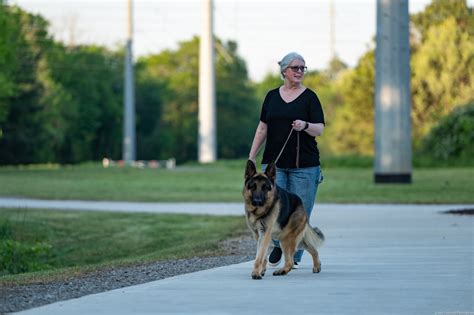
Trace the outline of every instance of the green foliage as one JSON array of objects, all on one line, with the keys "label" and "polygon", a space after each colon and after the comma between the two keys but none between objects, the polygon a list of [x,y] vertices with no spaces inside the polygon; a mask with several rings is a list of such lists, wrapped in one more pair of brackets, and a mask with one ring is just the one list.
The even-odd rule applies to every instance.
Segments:
[{"label": "green foliage", "polygon": [[157,153],[164,158],[175,157],[178,162],[197,158],[197,135],[198,123],[197,119],[198,107],[198,51],[199,43],[196,36],[193,40],[186,42],[181,42],[177,51],[166,51],[158,55],[150,56],[150,63],[153,68],[153,72],[160,76],[165,84],[165,88],[162,100],[160,123],[157,127],[161,129],[157,133],[160,141],[161,152]]},{"label": "green foliage", "polygon": [[172,134],[165,131],[166,129],[163,124],[162,117],[163,102],[165,97],[169,93],[166,89],[166,83],[162,76],[157,71],[157,65],[154,58],[140,58],[135,66],[136,90],[135,100],[136,112],[136,126],[137,156],[144,160],[161,159],[166,159],[170,157],[164,150],[169,147],[172,140]]},{"label": "green foliage", "polygon": [[55,130],[55,124],[62,125],[62,119],[58,112],[58,102],[51,102],[51,95],[61,89],[53,83],[48,72],[48,61],[46,52],[53,43],[46,30],[48,26],[48,22],[39,16],[29,14],[15,7],[1,6],[2,20],[5,25],[5,29],[2,28],[5,40],[0,51],[1,59],[6,65],[6,73],[9,83],[0,94],[1,114],[3,122],[1,126],[2,132],[0,139],[0,162],[7,163],[30,163],[50,160],[61,136],[61,130]]},{"label": "green foliage", "polygon": [[[138,143],[140,152],[152,158],[163,158],[176,157],[178,162],[197,159],[198,99],[198,82],[199,40],[196,36],[190,41],[181,42],[176,51],[167,50],[157,55],[148,56],[139,60],[137,68],[137,82],[141,84],[148,82],[143,88],[139,85],[138,90],[145,92],[137,96],[138,130],[142,138]],[[223,43],[217,39],[216,78],[216,91],[218,158],[232,158],[245,156],[248,152],[249,148],[258,119],[259,107],[254,95],[254,91],[249,82],[245,62],[237,55],[237,45],[233,42]]]},{"label": "green foliage", "polygon": [[61,128],[64,132],[64,138],[59,149],[55,151],[57,155],[53,162],[74,163],[90,160],[99,160],[105,156],[117,159],[121,156],[122,115],[123,103],[122,99],[123,83],[123,52],[112,52],[102,47],[92,46],[79,46],[68,48],[58,44],[51,53],[52,59],[50,68],[55,82],[63,87],[67,94],[61,105],[63,118],[68,123]]},{"label": "green foliage", "polygon": [[451,17],[454,17],[458,26],[462,32],[469,32],[471,36],[474,35],[474,20],[473,11],[467,5],[466,0],[432,0],[431,4],[426,7],[425,10],[413,16],[412,20],[415,25],[421,32],[424,37],[431,27],[443,24],[445,20]]},{"label": "green foliage", "polygon": [[342,105],[336,108],[333,119],[327,123],[327,136],[323,136],[323,141],[328,147],[328,151],[333,154],[348,154],[369,155],[373,155],[374,123],[374,91],[375,73],[374,68],[375,58],[374,51],[369,51],[360,59],[356,67],[352,70],[345,72],[336,83],[337,90],[340,94],[341,101]]},{"label": "green foliage", "polygon": [[242,58],[238,56],[236,43],[231,41],[224,43],[217,41],[216,44],[218,48],[216,68],[217,76],[216,80],[217,84],[216,88],[217,92],[217,118],[218,156],[225,159],[249,156],[248,155],[259,118],[262,100],[257,100],[255,96],[255,92],[249,81],[245,62]]},{"label": "green foliage", "polygon": [[10,110],[10,105],[8,101],[9,97],[13,96],[15,92],[15,87],[13,79],[16,66],[15,47],[15,39],[14,35],[18,32],[7,10],[7,7],[3,5],[3,2],[0,2],[0,79],[0,141],[2,137],[4,127],[3,127]]},{"label": "green foliage", "polygon": [[47,262],[51,254],[52,247],[48,243],[36,242],[32,244],[25,242],[21,242],[14,239],[13,227],[10,221],[4,218],[0,222],[0,276],[8,274],[15,274],[35,271],[47,269],[49,266]]},{"label": "green foliage", "polygon": [[[422,42],[413,44],[411,65],[412,77],[411,85],[412,91],[412,121],[413,141],[416,149],[419,145],[421,140],[438,121],[447,115],[457,107],[474,99],[474,43],[472,35],[472,11],[468,10],[465,1],[453,1],[435,0],[425,11],[413,17],[414,22],[422,31]],[[326,129],[321,141],[326,152],[330,154],[350,154],[373,155],[374,123],[374,51],[371,50],[361,57],[356,67],[346,71],[336,80],[335,85],[342,98],[342,105],[335,107],[335,113],[331,120],[328,119]]]},{"label": "green foliage", "polygon": [[[0,143],[0,164],[57,163],[75,163],[107,157],[120,160],[122,148],[123,81],[123,53],[92,45],[69,47],[54,41],[48,33],[48,23],[40,16],[30,14],[16,7],[2,5],[0,12]],[[199,39],[196,37],[189,41],[182,42],[176,51],[167,51],[140,59],[136,67],[136,101],[137,159],[164,159],[175,157],[180,162],[197,159],[198,101],[198,59]],[[258,117],[259,106],[248,78],[245,62],[238,55],[236,42],[223,43],[217,39],[216,81],[217,87],[218,158],[232,158],[245,156],[248,151]]]},{"label": "green foliage", "polygon": [[88,48],[68,49],[54,43],[47,32],[47,22],[39,16],[29,14],[16,7],[2,6],[0,8],[0,20],[2,36],[0,36],[0,122],[0,162],[10,164],[40,162],[74,162],[92,159],[99,159],[105,155],[118,158],[120,149],[121,119],[121,56],[113,56],[103,49]]},{"label": "green foliage", "polygon": [[412,59],[412,90],[413,96],[412,106],[413,132],[416,145],[440,119],[450,113],[453,109],[474,99],[474,42],[468,33],[459,28],[454,18],[450,17],[438,25],[432,27],[428,30],[426,38],[418,49]]},{"label": "green foliage", "polygon": [[51,245],[43,243],[36,243],[31,245],[9,239],[0,241],[0,275],[11,274],[16,274],[44,270],[50,267],[47,262],[51,252]]},{"label": "green foliage", "polygon": [[[77,163],[90,160],[99,160],[104,156],[119,160],[122,148],[123,66],[123,51],[88,45],[69,47],[55,41],[48,32],[48,22],[40,16],[29,13],[0,1],[0,164],[57,163]],[[411,18],[422,36],[421,41],[412,41],[412,125],[415,148],[437,123],[459,106],[474,100],[474,21],[472,13],[465,0],[434,0],[425,10]],[[198,59],[199,38],[195,37],[188,41],[181,42],[176,50],[169,50],[142,58],[136,63],[136,103],[137,159],[164,159],[175,156],[179,163],[196,159],[198,138]],[[316,91],[323,105],[326,121],[325,133],[318,140],[322,155],[357,154],[370,157],[373,153],[374,123],[374,51],[367,51],[354,69],[346,69],[346,65],[338,58],[332,59],[326,71],[307,73],[304,84]],[[269,74],[259,83],[249,82],[245,61],[239,56],[236,42],[223,42],[216,39],[216,75],[218,158],[239,158],[247,155],[258,120],[262,101],[268,90],[278,87],[282,82],[279,75]]]},{"label": "green foliage", "polygon": [[437,126],[433,128],[423,141],[421,148],[421,153],[426,156],[441,161],[458,160],[462,161],[472,160],[474,153],[474,103],[457,108],[441,120]]},{"label": "green foliage", "polygon": [[[256,96],[258,100],[260,105],[260,110],[264,99],[266,95],[271,89],[275,89],[283,84],[283,80],[281,79],[280,74],[274,74],[268,73],[261,82],[255,84],[256,94]],[[255,124],[256,128],[257,124]]]}]

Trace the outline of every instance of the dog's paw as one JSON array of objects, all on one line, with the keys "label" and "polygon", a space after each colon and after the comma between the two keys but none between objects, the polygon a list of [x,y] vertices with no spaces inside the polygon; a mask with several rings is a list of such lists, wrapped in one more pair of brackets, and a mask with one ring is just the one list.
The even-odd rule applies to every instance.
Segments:
[{"label": "dog's paw", "polygon": [[276,276],[280,276],[288,274],[288,271],[283,268],[278,270],[277,270],[273,272],[273,275]]},{"label": "dog's paw", "polygon": [[262,278],[262,276],[260,275],[256,275],[252,274],[252,279],[257,280],[261,280]]},{"label": "dog's paw", "polygon": [[265,271],[262,272],[262,273],[255,271],[253,271],[252,274],[252,279],[257,280],[259,280],[263,278]]},{"label": "dog's paw", "polygon": [[320,262],[317,266],[313,267],[313,273],[320,273],[322,268],[321,265],[321,264]]}]

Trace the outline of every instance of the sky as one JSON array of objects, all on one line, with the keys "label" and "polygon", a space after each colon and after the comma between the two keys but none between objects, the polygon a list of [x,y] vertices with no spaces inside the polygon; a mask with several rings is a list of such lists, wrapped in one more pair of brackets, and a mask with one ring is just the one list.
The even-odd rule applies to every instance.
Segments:
[{"label": "sky", "polygon": [[[214,0],[214,34],[224,41],[233,40],[237,42],[239,55],[246,61],[250,78],[255,81],[259,81],[269,72],[278,73],[277,62],[289,52],[296,51],[304,57],[309,70],[320,70],[326,68],[330,59],[330,0]],[[8,0],[7,4],[15,4],[32,13],[38,13],[51,22],[50,30],[56,39],[69,43],[92,43],[107,46],[112,48],[124,45],[127,34],[127,0]],[[201,27],[201,0],[134,0],[134,32],[133,51],[135,57],[161,52],[166,49],[176,49],[179,42],[190,40],[195,35],[199,35]],[[369,48],[373,48],[376,22],[376,0],[333,0],[335,12],[335,51],[342,60],[351,67],[356,65],[358,60]],[[420,12],[431,0],[409,0],[410,13]],[[470,6],[474,0],[468,0]]]}]

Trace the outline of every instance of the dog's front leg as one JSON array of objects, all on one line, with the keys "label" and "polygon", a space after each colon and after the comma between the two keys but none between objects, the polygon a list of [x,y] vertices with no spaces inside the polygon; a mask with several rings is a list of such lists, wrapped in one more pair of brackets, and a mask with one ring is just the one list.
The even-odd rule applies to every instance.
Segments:
[{"label": "dog's front leg", "polygon": [[260,279],[264,276],[264,272],[262,269],[262,264],[260,258],[263,248],[262,248],[264,236],[264,232],[263,228],[259,228],[257,232],[257,238],[256,236],[257,242],[257,247],[256,254],[253,271],[252,272],[252,279]]},{"label": "dog's front leg", "polygon": [[271,236],[270,229],[264,230],[263,228],[258,230],[257,248],[257,252],[253,270],[252,273],[252,279],[262,279],[266,271],[266,265],[267,253]]}]

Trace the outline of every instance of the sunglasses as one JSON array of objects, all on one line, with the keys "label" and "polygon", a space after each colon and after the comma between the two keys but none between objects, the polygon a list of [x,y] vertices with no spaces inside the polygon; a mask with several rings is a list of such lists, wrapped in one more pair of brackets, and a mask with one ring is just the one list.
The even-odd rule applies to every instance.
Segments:
[{"label": "sunglasses", "polygon": [[305,66],[291,66],[287,67],[289,68],[294,72],[299,72],[297,71],[303,72],[303,73],[307,71],[307,67]]}]

